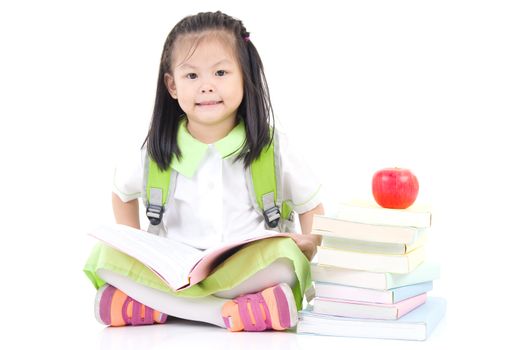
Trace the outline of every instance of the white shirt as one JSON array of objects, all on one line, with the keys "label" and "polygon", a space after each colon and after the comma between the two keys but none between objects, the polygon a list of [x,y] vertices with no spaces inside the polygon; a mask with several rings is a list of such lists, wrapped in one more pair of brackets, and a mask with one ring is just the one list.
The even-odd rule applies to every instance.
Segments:
[{"label": "white shirt", "polygon": [[[184,127],[179,127],[178,140],[185,163],[185,154],[193,154],[193,159],[178,173],[174,195],[167,207],[163,218],[167,231],[167,237],[201,249],[206,249],[222,242],[243,239],[261,235],[266,232],[264,219],[252,206],[249,189],[246,183],[243,161],[235,161],[236,155],[232,155],[233,148],[240,144],[236,138],[240,136],[240,127],[236,127],[230,134],[217,143],[206,145],[193,138]],[[320,203],[320,191],[321,185],[303,159],[292,149],[284,135],[278,132],[282,169],[283,198],[290,203],[294,211],[299,214],[311,210]],[[132,159],[122,161],[116,168],[112,190],[125,202],[141,197],[144,169],[143,165],[145,148]],[[223,158],[222,153],[231,155]],[[203,158],[197,162],[197,157]]]}]

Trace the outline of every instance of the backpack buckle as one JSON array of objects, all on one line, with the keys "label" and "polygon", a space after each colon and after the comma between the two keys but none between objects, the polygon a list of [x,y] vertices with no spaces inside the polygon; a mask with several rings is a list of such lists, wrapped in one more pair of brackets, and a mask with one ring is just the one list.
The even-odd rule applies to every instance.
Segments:
[{"label": "backpack buckle", "polygon": [[274,206],[270,208],[269,208],[264,211],[264,215],[265,221],[268,227],[272,228],[276,228],[278,226],[280,218],[280,211],[278,206]]},{"label": "backpack buckle", "polygon": [[160,224],[162,220],[164,211],[164,207],[159,205],[151,204],[149,204],[146,209],[146,214],[151,224],[155,226]]}]

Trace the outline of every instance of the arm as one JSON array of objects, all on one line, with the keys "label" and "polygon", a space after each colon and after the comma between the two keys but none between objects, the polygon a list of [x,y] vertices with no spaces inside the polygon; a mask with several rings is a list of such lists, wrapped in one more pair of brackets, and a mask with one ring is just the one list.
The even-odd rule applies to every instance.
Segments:
[{"label": "arm", "polygon": [[307,212],[300,214],[299,215],[299,219],[301,227],[302,234],[311,234],[312,231],[313,217],[315,214],[324,215],[324,209],[322,204],[320,204],[313,209]]},{"label": "arm", "polygon": [[290,235],[297,245],[302,252],[304,253],[308,260],[312,260],[315,254],[317,249],[316,247],[321,244],[321,235],[316,235],[311,233],[312,229],[313,219],[314,214],[324,214],[324,209],[322,204],[319,204],[318,206],[311,210],[305,213],[299,214],[299,222],[300,220],[302,234],[291,233]]},{"label": "arm", "polygon": [[140,229],[139,208],[139,203],[137,199],[132,200],[128,202],[124,202],[114,193],[112,193],[112,205],[115,219],[116,223],[130,226],[135,228]]}]

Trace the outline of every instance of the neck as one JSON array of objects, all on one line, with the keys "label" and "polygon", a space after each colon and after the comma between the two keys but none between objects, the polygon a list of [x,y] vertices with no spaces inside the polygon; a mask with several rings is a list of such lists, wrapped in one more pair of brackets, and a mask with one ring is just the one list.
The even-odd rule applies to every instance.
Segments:
[{"label": "neck", "polygon": [[228,135],[231,130],[235,127],[236,122],[236,118],[229,118],[216,124],[211,125],[207,124],[202,124],[196,121],[192,121],[188,119],[187,128],[190,134],[197,140],[203,143],[208,144],[212,144],[220,140]]}]

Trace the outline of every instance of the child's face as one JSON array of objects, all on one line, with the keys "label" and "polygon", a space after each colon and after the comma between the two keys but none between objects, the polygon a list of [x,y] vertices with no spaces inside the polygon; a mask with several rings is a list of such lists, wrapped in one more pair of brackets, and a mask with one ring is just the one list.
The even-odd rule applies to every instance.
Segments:
[{"label": "child's face", "polygon": [[[223,38],[213,37],[204,37],[190,57],[187,57],[189,50],[185,49],[176,50],[173,60],[173,73],[165,76],[166,85],[172,97],[177,99],[180,106],[187,116],[190,123],[200,124],[204,126],[213,126],[228,123],[234,124],[239,106],[243,97],[243,82],[242,73],[233,51]],[[179,48],[186,47],[184,42]]]}]

